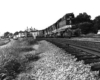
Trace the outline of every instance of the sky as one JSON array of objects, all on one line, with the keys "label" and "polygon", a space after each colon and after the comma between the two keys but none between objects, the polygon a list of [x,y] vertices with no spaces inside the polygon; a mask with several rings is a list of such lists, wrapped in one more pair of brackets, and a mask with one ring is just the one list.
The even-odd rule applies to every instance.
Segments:
[{"label": "sky", "polygon": [[4,32],[8,31],[14,33],[16,31],[25,30],[28,26],[29,28],[31,27],[35,28],[39,30],[44,29],[48,27],[54,23],[60,18],[64,16],[67,13],[71,13],[72,11],[75,15],[75,16],[79,14],[80,13],[86,12],[87,14],[91,15],[91,16],[93,20],[96,16],[100,15],[100,0],[0,0],[0,34],[1,36]]}]

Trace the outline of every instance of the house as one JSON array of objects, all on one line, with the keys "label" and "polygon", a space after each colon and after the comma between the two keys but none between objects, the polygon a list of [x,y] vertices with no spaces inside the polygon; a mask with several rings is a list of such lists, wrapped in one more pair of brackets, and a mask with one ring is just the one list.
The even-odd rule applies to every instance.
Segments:
[{"label": "house", "polygon": [[35,40],[36,38],[39,34],[39,31],[34,28],[34,29],[30,31],[32,32],[30,32],[34,38]]},{"label": "house", "polygon": [[19,37],[19,32],[15,32],[13,36],[13,39],[18,39]]},{"label": "house", "polygon": [[19,35],[15,35],[14,34],[13,39],[18,39]]},{"label": "house", "polygon": [[100,30],[98,30],[97,34],[100,34]]},{"label": "house", "polygon": [[26,32],[24,31],[19,31],[18,35],[20,36],[18,37],[26,37]]}]

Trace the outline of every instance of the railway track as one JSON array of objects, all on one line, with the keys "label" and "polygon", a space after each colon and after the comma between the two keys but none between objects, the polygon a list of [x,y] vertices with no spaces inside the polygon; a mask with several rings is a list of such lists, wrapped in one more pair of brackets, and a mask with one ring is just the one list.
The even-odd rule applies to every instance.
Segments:
[{"label": "railway track", "polygon": [[46,40],[54,44],[63,49],[67,52],[73,55],[77,58],[77,61],[83,60],[85,64],[90,64],[91,66],[91,70],[93,71],[98,70],[96,71],[100,71],[100,50],[94,48],[90,48],[86,46],[81,46],[77,44],[77,45],[71,43],[67,43],[67,39],[59,38],[45,38],[42,40]]}]

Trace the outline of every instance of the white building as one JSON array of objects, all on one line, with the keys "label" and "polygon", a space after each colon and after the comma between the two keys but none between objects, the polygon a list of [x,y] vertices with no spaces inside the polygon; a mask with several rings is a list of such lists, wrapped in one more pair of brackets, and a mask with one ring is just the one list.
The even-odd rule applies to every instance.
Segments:
[{"label": "white building", "polygon": [[98,30],[97,34],[100,34],[100,30]]},{"label": "white building", "polygon": [[26,32],[24,31],[20,31],[19,33],[19,37],[25,37],[26,36]]},{"label": "white building", "polygon": [[30,33],[31,33],[34,38],[35,40],[38,35],[39,35],[39,31],[34,28]]},{"label": "white building", "polygon": [[32,27],[30,28],[28,28],[28,26],[26,31],[35,38],[34,39],[36,39],[36,38],[39,34],[39,31],[38,30],[34,28],[34,30]]}]

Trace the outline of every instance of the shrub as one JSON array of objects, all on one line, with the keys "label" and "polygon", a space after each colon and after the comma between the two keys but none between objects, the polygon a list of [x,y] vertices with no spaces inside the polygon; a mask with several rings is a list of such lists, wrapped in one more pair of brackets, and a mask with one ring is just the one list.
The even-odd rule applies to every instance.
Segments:
[{"label": "shrub", "polygon": [[[21,72],[21,70],[19,69],[21,66],[21,64],[17,61],[19,60],[14,59],[12,60],[11,60],[7,62],[5,62],[7,63],[0,68],[0,73],[1,77],[0,75],[1,79],[4,77],[7,78],[5,77],[9,77],[12,78],[10,77],[14,78],[17,77],[15,76]],[[3,75],[2,76],[2,74],[3,74]]]},{"label": "shrub", "polygon": [[[12,46],[8,47],[7,47],[0,49],[0,80],[7,79],[7,80],[11,80],[15,78],[18,74],[25,71],[26,69],[26,67],[28,63],[32,58],[33,57],[26,59],[27,58],[23,59],[20,58],[24,55],[21,53],[25,52],[28,52],[34,50],[33,48],[28,46],[28,45],[22,43],[24,42],[20,41],[15,41],[15,42]],[[34,59],[35,61],[35,58]]]}]

